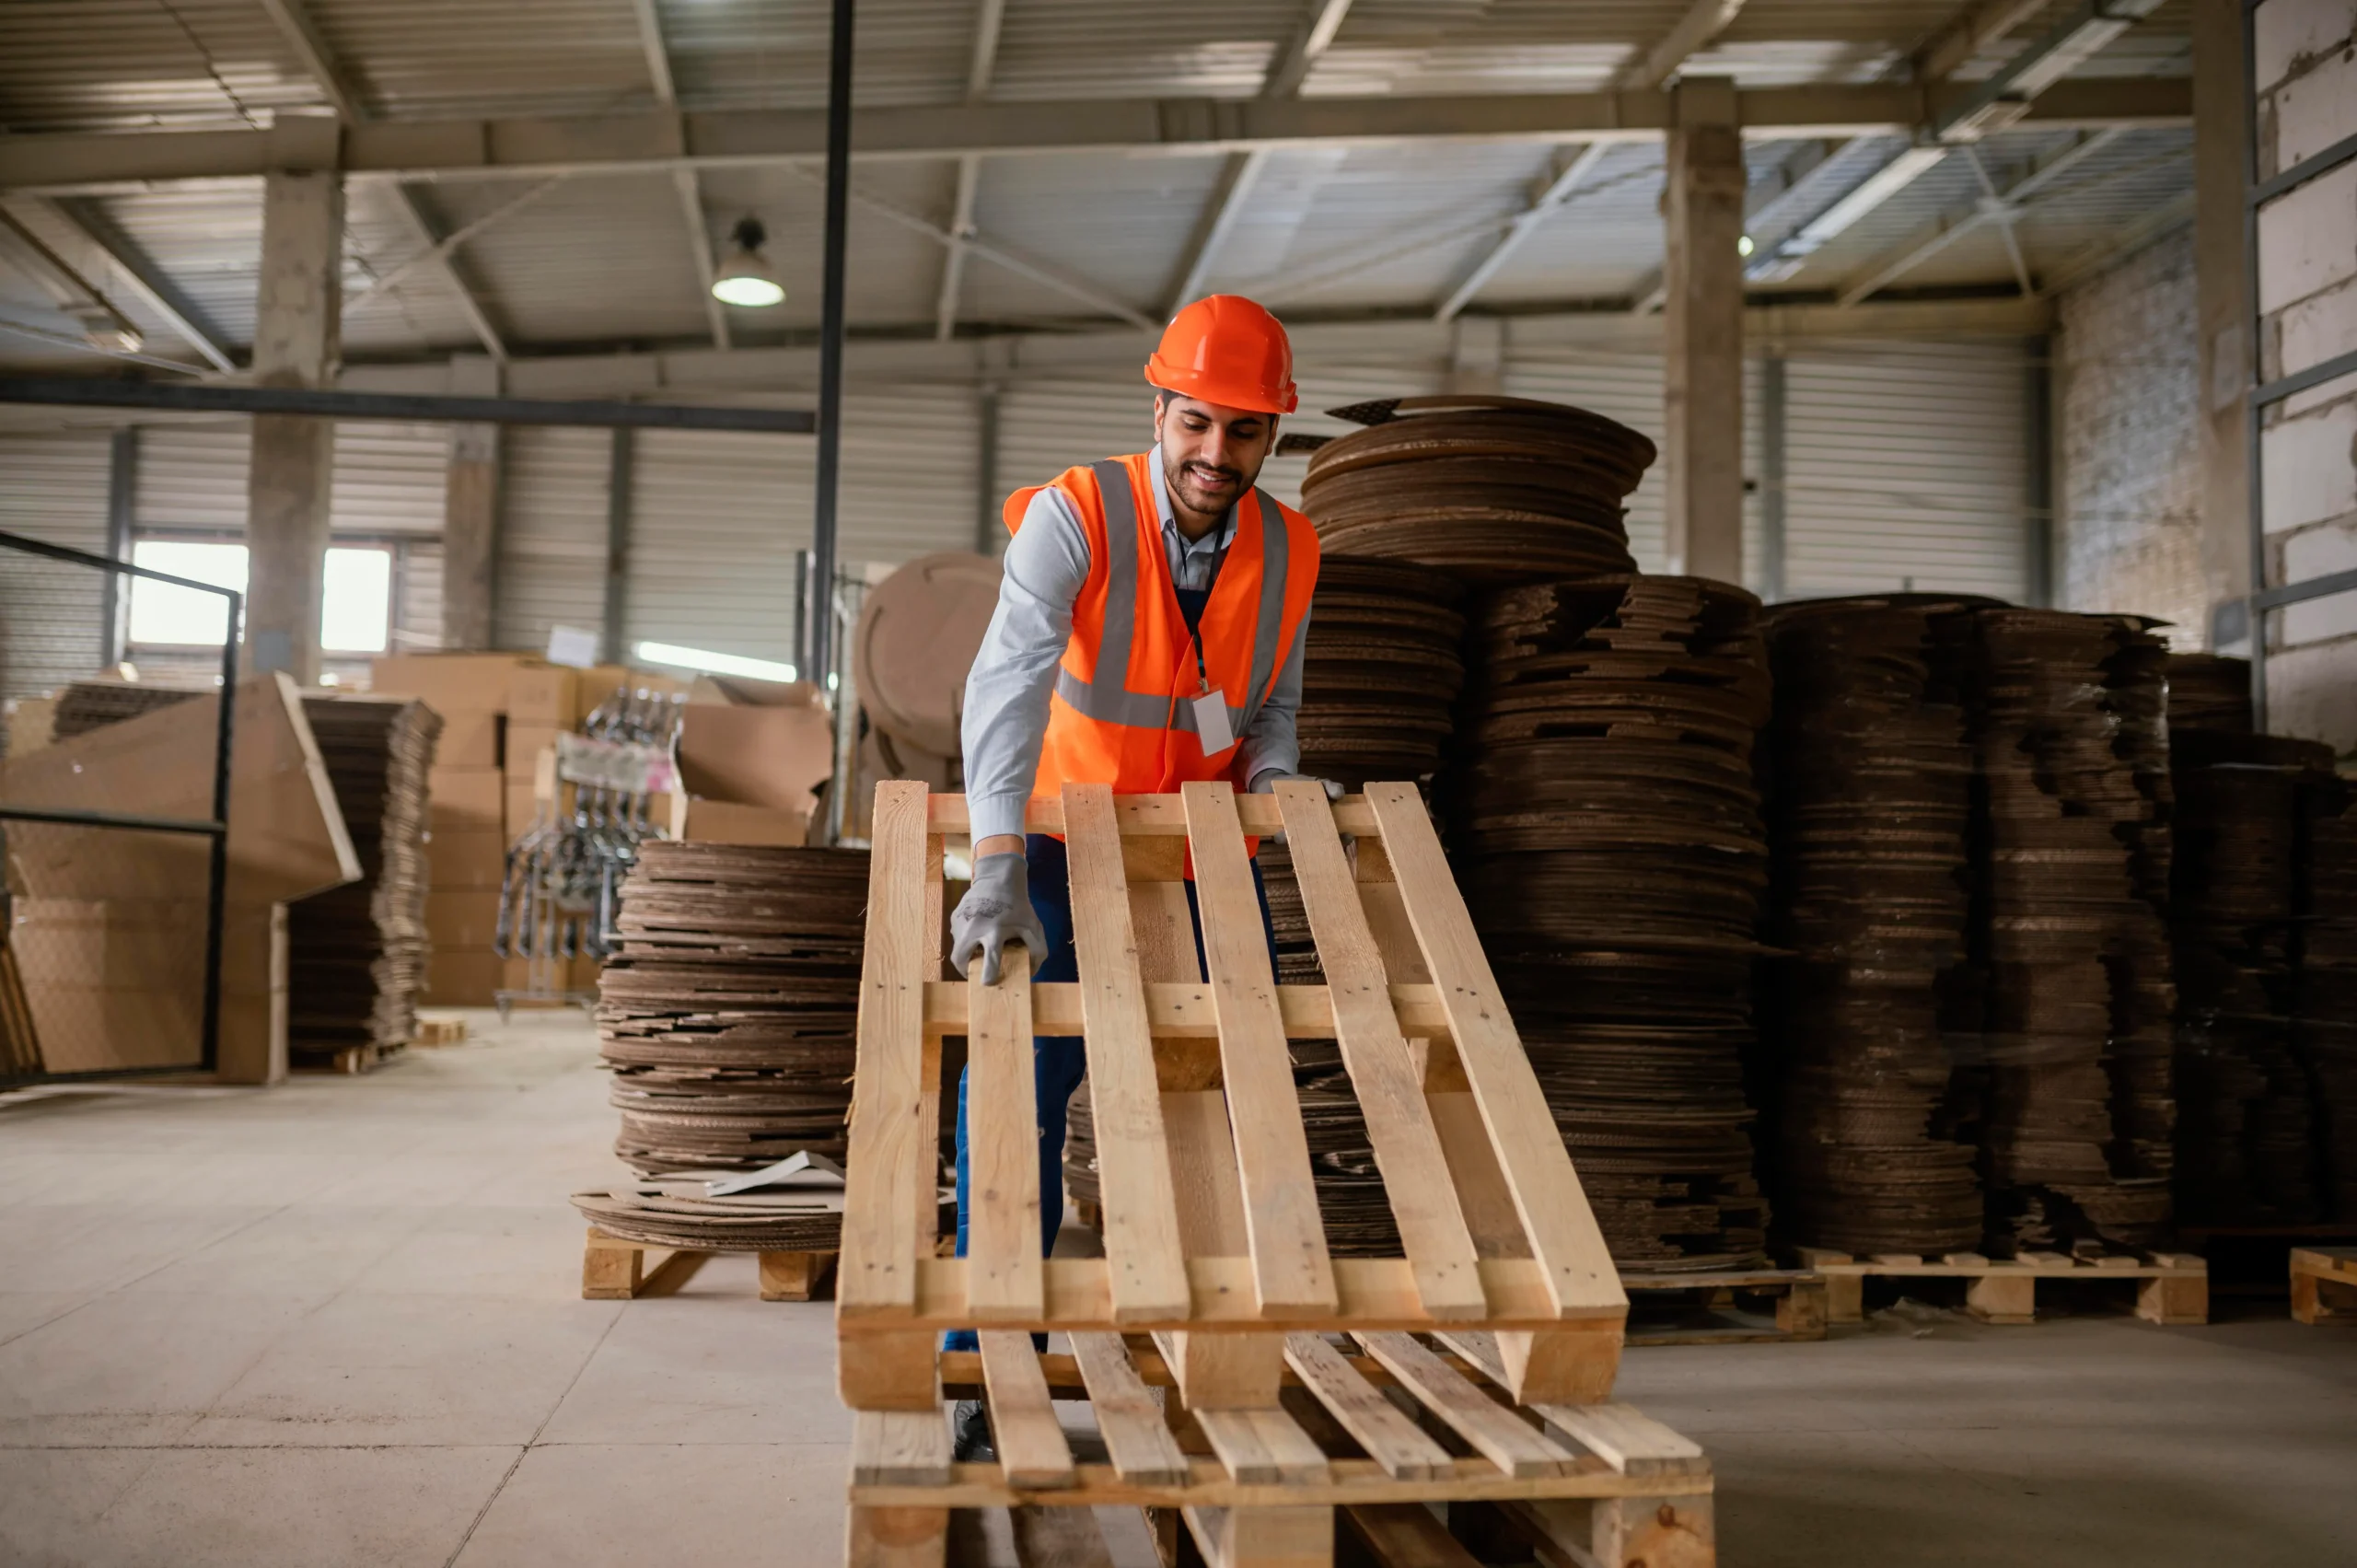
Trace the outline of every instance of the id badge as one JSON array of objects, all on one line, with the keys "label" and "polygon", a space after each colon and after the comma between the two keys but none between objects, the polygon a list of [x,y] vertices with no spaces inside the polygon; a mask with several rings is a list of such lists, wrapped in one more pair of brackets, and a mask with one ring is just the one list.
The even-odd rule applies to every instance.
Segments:
[{"label": "id badge", "polygon": [[1228,710],[1222,691],[1212,691],[1203,692],[1190,700],[1195,718],[1195,725],[1203,755],[1207,758],[1215,756],[1236,744],[1230,727]]}]

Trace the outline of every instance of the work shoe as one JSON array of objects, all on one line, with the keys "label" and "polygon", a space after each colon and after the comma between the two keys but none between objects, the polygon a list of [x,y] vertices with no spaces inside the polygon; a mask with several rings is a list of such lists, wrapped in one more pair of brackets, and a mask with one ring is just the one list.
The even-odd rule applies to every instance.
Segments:
[{"label": "work shoe", "polygon": [[961,1463],[995,1458],[993,1441],[984,1404],[981,1400],[958,1400],[953,1416],[953,1459]]}]

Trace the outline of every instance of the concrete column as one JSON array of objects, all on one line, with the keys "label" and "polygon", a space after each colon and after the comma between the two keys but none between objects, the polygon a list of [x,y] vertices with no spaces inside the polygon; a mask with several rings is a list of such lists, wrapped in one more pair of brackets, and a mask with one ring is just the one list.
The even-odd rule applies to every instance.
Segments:
[{"label": "concrete column", "polygon": [[[331,387],[340,361],[340,265],[344,214],[334,119],[285,115],[273,131],[283,170],[265,176],[262,240],[253,367],[255,384],[276,387]],[[246,665],[255,670],[284,670],[304,686],[317,683],[325,552],[328,546],[334,425],[328,419],[261,414],[253,419],[247,539],[250,552]]]},{"label": "concrete column", "polygon": [[1743,275],[1738,246],[1744,229],[1746,179],[1734,84],[1726,78],[1694,77],[1673,88],[1665,197],[1665,450],[1667,570],[1736,583],[1742,578]]},{"label": "concrete column", "polygon": [[[466,424],[450,426],[446,491],[441,642],[447,649],[488,649],[493,645],[502,443],[498,424]],[[462,355],[452,360],[450,388],[453,396],[498,396],[502,390],[499,365],[485,355]]]},{"label": "concrete column", "polygon": [[2196,213],[2193,232],[2201,402],[2196,418],[2201,475],[2200,553],[2212,623],[2202,629],[2204,646],[2240,642],[2241,603],[2250,587],[2249,453],[2247,449],[2247,395],[2252,371],[2250,327],[2251,299],[2245,245],[2245,193],[2250,169],[2247,81],[2241,0],[2194,0],[2191,16]]}]

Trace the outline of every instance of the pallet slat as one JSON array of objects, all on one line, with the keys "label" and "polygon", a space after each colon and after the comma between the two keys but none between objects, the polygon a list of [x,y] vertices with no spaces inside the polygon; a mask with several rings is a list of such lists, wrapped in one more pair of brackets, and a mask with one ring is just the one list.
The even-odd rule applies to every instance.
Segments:
[{"label": "pallet slat", "polygon": [[1182,787],[1193,865],[1203,951],[1220,1030],[1220,1059],[1241,1183],[1258,1304],[1263,1316],[1301,1316],[1333,1310],[1336,1295],[1300,1109],[1274,994],[1275,984],[1231,784],[1190,783]]},{"label": "pallet slat", "polygon": [[1375,1387],[1359,1375],[1340,1352],[1319,1335],[1297,1332],[1286,1337],[1286,1359],[1307,1388],[1343,1430],[1393,1479],[1423,1479],[1449,1473],[1453,1464],[1447,1452],[1406,1417]]},{"label": "pallet slat", "polygon": [[916,1218],[920,1194],[930,1202],[935,1185],[926,1175],[932,1154],[921,1137],[923,1058],[923,987],[933,940],[925,926],[926,790],[923,784],[888,781],[877,785],[872,830],[872,876],[858,1015],[859,1062],[855,1078],[838,1294],[840,1313],[908,1314],[915,1308],[920,1238]]},{"label": "pallet slat", "polygon": [[1010,1485],[1021,1489],[1065,1488],[1076,1484],[1073,1453],[1052,1407],[1048,1386],[1028,1333],[984,1330],[978,1336],[988,1400],[993,1443]]},{"label": "pallet slat", "polygon": [[1508,1475],[1523,1478],[1558,1474],[1573,1458],[1480,1391],[1454,1368],[1409,1335],[1399,1333],[1362,1333],[1355,1336],[1369,1355],[1384,1366],[1473,1448]]},{"label": "pallet slat", "polygon": [[1091,1116],[1098,1132],[1098,1178],[1106,1218],[1103,1233],[1113,1319],[1119,1322],[1167,1318],[1184,1312],[1189,1295],[1146,1003],[1109,785],[1066,784],[1063,793],[1082,1032],[1086,1038]]},{"label": "pallet slat", "polygon": [[1411,785],[1374,784],[1365,796],[1380,830],[1414,934],[1448,1015],[1458,1056],[1527,1237],[1559,1310],[1596,1307],[1627,1307],[1606,1244],[1515,1031],[1419,795]]},{"label": "pallet slat", "polygon": [[984,984],[981,963],[971,965],[968,1079],[968,1308],[977,1321],[1036,1318],[1044,1308],[1040,1169],[1035,1061],[1025,958],[1010,952],[998,985]]},{"label": "pallet slat", "polygon": [[1425,1307],[1437,1319],[1475,1318],[1486,1309],[1478,1275],[1476,1252],[1408,1044],[1387,996],[1387,979],[1321,784],[1282,781],[1276,786],[1300,890],[1328,981],[1337,1039],[1363,1114],[1375,1157]]},{"label": "pallet slat", "polygon": [[1190,1471],[1187,1458],[1165,1422],[1161,1407],[1134,1367],[1118,1334],[1084,1332],[1070,1335],[1073,1353],[1097,1416],[1099,1431],[1114,1465],[1124,1480],[1144,1485],[1182,1482]]}]

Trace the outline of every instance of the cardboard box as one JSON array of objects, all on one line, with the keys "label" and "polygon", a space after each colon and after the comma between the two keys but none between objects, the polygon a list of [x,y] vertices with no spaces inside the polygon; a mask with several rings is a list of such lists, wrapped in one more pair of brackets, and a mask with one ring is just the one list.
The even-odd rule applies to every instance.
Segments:
[{"label": "cardboard box", "polygon": [[735,802],[807,815],[816,806],[816,788],[831,774],[833,738],[831,715],[812,701],[789,704],[758,706],[691,703],[685,707],[679,749],[680,781],[687,793],[714,801]]},{"label": "cardboard box", "polygon": [[507,961],[485,948],[434,949],[428,952],[424,1000],[436,1006],[486,1006],[493,1005],[495,992],[501,988]]},{"label": "cardboard box", "polygon": [[540,819],[540,806],[531,781],[528,779],[519,784],[510,773],[505,795],[505,821],[506,837],[511,843]]},{"label": "cardboard box", "polygon": [[565,732],[565,726],[523,722],[511,714],[507,724],[505,751],[505,767],[512,781],[519,776],[527,785],[530,784],[539,755],[555,746],[558,735]]},{"label": "cardboard box", "polygon": [[429,947],[438,950],[492,949],[503,895],[498,889],[430,889],[426,899],[425,919]]},{"label": "cardboard box", "polygon": [[523,726],[569,726],[576,717],[580,673],[572,668],[538,662],[516,668],[510,675],[505,709],[513,724]]},{"label": "cardboard box", "polygon": [[462,889],[498,889],[504,881],[507,839],[504,831],[496,830],[432,831],[425,845],[429,891]]},{"label": "cardboard box", "polygon": [[370,691],[374,694],[416,698],[425,701],[447,719],[459,712],[496,713],[507,711],[510,680],[517,670],[540,662],[525,654],[480,652],[389,656],[372,661]]},{"label": "cardboard box", "polygon": [[538,959],[517,958],[505,960],[501,983],[503,989],[515,993],[545,992],[553,999],[567,992],[596,992],[602,969],[601,960],[583,956],[568,959]]},{"label": "cardboard box", "polygon": [[810,813],[681,796],[673,797],[668,817],[671,836],[676,840],[737,844],[801,847],[807,841]]},{"label": "cardboard box", "polygon": [[497,768],[435,768],[429,774],[429,827],[438,831],[502,831],[505,774]]},{"label": "cardboard box", "polygon": [[501,765],[505,717],[496,712],[468,710],[446,712],[436,707],[444,721],[435,751],[435,769],[491,769]]}]

